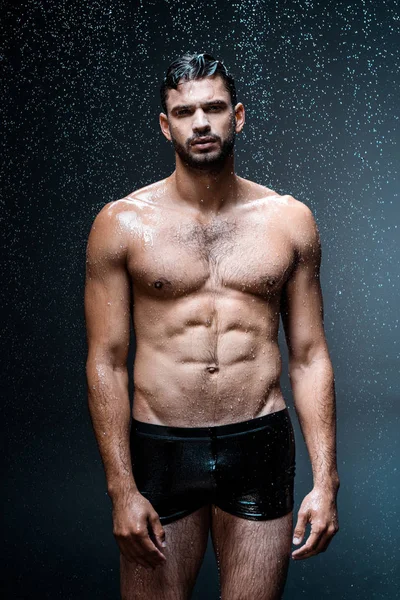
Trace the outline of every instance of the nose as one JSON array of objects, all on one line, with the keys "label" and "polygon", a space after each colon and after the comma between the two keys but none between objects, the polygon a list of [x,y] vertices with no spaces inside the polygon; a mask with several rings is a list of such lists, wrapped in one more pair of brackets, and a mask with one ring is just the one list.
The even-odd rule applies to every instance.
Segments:
[{"label": "nose", "polygon": [[208,132],[210,129],[210,125],[206,116],[203,110],[199,108],[195,113],[194,115],[194,119],[192,125],[192,127],[193,131],[198,132]]}]

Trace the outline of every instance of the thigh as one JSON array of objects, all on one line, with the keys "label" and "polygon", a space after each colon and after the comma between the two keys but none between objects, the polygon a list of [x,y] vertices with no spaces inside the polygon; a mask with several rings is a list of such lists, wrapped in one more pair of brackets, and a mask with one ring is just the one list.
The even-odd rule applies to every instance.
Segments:
[{"label": "thigh", "polygon": [[293,511],[280,518],[265,520],[251,520],[232,515],[215,506],[211,510],[211,532],[213,544],[216,555],[221,585],[221,600],[280,600],[282,596],[287,576],[291,550]]},{"label": "thigh", "polygon": [[121,553],[120,558],[120,572],[121,594],[122,600],[185,600],[189,599],[202,563],[207,544],[210,521],[210,506],[205,506],[185,517],[168,524],[163,525],[167,546],[163,550],[167,561],[153,570],[146,570],[143,566],[127,561]]}]

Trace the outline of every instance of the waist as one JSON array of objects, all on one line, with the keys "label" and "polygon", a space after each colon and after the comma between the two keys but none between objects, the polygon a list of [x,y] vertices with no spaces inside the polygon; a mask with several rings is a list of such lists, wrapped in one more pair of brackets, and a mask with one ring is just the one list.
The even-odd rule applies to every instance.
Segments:
[{"label": "waist", "polygon": [[219,425],[187,427],[164,425],[153,423],[144,422],[137,419],[133,418],[132,422],[131,433],[135,434],[136,432],[153,436],[184,438],[216,438],[221,437],[254,431],[267,426],[278,427],[291,422],[289,412],[287,407],[277,411],[271,412],[255,418]]}]

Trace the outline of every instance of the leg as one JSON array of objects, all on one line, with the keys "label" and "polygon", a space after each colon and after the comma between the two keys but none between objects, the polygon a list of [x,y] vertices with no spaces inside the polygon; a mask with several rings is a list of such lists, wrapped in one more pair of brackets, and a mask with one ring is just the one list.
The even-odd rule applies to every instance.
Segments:
[{"label": "leg", "polygon": [[290,560],[293,512],[276,519],[259,521],[249,520],[232,515],[215,506],[212,510],[211,521],[211,535],[220,574],[221,588],[221,600],[281,600],[286,580]]},{"label": "leg", "polygon": [[120,558],[120,570],[121,596],[122,600],[189,600],[199,571],[201,566],[207,545],[210,520],[210,506],[207,505],[187,516],[176,521],[164,525],[167,546],[163,550],[167,560],[164,564],[159,566],[154,570],[146,570],[143,566],[127,561],[121,553]]},{"label": "leg", "polygon": [[291,549],[295,451],[293,430],[287,408],[245,422],[226,425],[218,429],[215,445],[217,450],[217,488],[211,513],[211,533],[220,573],[222,600],[281,600],[287,576]]}]

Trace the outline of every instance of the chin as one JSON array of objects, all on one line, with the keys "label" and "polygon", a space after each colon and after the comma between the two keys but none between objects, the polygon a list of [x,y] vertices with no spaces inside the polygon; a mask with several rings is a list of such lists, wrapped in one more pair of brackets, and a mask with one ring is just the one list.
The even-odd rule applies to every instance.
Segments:
[{"label": "chin", "polygon": [[191,156],[189,160],[190,160],[191,163],[199,165],[199,166],[204,165],[209,165],[218,164],[221,160],[221,156],[218,152],[218,154],[214,154],[208,153],[210,154],[195,157]]},{"label": "chin", "polygon": [[218,149],[214,150],[206,150],[201,152],[203,153],[195,153],[191,152],[190,155],[192,159],[197,160],[200,162],[206,161],[210,159],[212,160],[216,160],[220,157],[221,153],[222,152]]}]

